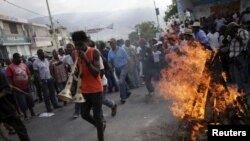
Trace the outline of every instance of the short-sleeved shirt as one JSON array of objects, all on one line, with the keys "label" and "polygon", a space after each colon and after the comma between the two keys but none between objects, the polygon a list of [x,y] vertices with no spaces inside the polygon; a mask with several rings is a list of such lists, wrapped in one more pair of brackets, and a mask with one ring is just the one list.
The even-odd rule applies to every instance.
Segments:
[{"label": "short-sleeved shirt", "polygon": [[154,61],[155,63],[160,62],[160,59],[161,51],[157,50],[158,51],[153,51],[153,55]]},{"label": "short-sleeved shirt", "polygon": [[242,29],[239,29],[236,35],[237,36],[238,36],[242,39],[242,43],[240,43],[237,39],[233,38],[230,43],[229,54],[229,56],[230,58],[239,56],[243,51],[247,51],[247,45],[249,38],[249,34],[247,30],[240,28]]},{"label": "short-sleeved shirt", "polygon": [[67,72],[65,64],[61,61],[59,60],[60,61],[56,60],[52,60],[50,66],[51,64],[51,72],[54,78],[57,83],[62,83],[67,81]]},{"label": "short-sleeved shirt", "polygon": [[48,60],[46,59],[42,60],[38,59],[36,59],[33,64],[33,69],[39,71],[40,80],[41,79],[51,79],[51,76],[49,66],[50,65]]},{"label": "short-sleeved shirt", "polygon": [[11,63],[8,67],[6,71],[7,75],[7,77],[11,78],[14,86],[19,88],[21,89],[25,89],[29,88],[29,78],[30,72],[28,68],[25,64],[21,63],[18,65],[12,64]]},{"label": "short-sleeved shirt", "polygon": [[108,62],[110,62],[113,66],[114,64],[115,68],[120,68],[124,66],[125,65],[127,65],[129,57],[128,59],[128,55],[124,48],[120,47],[116,47],[118,48],[114,51],[111,49],[108,54]]},{"label": "short-sleeved shirt", "polygon": [[74,64],[73,60],[71,56],[72,55],[66,55],[63,60],[64,63],[71,66],[72,65]]}]

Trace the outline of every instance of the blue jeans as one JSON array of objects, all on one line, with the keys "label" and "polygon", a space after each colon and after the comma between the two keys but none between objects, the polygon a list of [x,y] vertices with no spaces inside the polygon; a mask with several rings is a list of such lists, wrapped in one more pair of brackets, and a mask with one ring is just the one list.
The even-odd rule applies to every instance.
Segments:
[{"label": "blue jeans", "polygon": [[[16,90],[15,94],[17,101],[18,105],[23,113],[26,113],[27,109],[32,109],[34,107],[34,103],[33,98],[22,94],[21,92],[17,91]],[[23,91],[29,93],[31,97],[31,95],[29,92],[29,89],[22,89]]]},{"label": "blue jeans", "polygon": [[51,107],[50,100],[51,102],[53,106],[53,107],[57,107],[58,106],[58,102],[57,102],[55,94],[56,92],[54,87],[54,83],[53,79],[45,79],[40,81],[42,81],[42,87],[44,100],[47,111],[51,111]]},{"label": "blue jeans", "polygon": [[126,81],[125,81],[128,71],[128,66],[126,65],[123,66],[119,68],[114,69],[116,70],[116,74],[119,79],[120,94],[120,98],[123,100],[125,100],[127,97],[127,95],[129,91],[128,92],[128,87]]},{"label": "blue jeans", "polygon": [[108,81],[108,91],[111,92],[113,91],[113,87],[115,87],[115,90],[119,90],[118,89],[117,83],[114,76],[114,71],[112,70],[105,70],[105,76],[107,77]]}]

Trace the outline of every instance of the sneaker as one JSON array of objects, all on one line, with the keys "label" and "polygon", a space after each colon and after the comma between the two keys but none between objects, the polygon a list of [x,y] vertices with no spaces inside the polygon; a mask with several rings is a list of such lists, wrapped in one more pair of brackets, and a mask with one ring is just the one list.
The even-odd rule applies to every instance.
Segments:
[{"label": "sneaker", "polygon": [[117,112],[117,104],[115,104],[114,107],[111,108],[112,112],[111,111],[111,115],[113,118],[116,114]]}]

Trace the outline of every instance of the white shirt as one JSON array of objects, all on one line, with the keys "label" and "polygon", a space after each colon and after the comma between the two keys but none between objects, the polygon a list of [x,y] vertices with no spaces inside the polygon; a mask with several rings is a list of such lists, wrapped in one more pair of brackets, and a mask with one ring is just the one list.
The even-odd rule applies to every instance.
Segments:
[{"label": "white shirt", "polygon": [[67,55],[63,58],[63,62],[68,65],[70,65],[70,66],[74,64],[73,60],[71,56],[72,55]]},{"label": "white shirt", "polygon": [[[103,75],[102,80],[102,85],[105,86],[108,84],[107,79],[105,75]],[[99,57],[100,65],[100,70],[103,70],[104,68],[103,60],[101,56]]]},{"label": "white shirt", "polygon": [[49,66],[50,65],[48,60],[45,58],[44,61],[40,60],[41,59],[37,59],[33,62],[33,66],[34,70],[40,71],[39,72],[40,79],[51,79],[51,76]]},{"label": "white shirt", "polygon": [[156,63],[160,61],[160,55],[161,53],[158,49],[157,51],[153,51],[153,56],[155,64]]},{"label": "white shirt", "polygon": [[219,48],[220,45],[219,40],[219,33],[217,32],[213,33],[209,32],[207,35],[209,42],[210,45],[212,49]]}]

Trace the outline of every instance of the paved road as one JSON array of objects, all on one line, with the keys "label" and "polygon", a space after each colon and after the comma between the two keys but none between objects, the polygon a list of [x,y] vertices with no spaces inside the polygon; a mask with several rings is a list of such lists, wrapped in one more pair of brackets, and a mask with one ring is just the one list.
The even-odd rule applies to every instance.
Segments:
[{"label": "paved road", "polygon": [[[118,104],[118,111],[116,117],[111,117],[110,113],[111,111],[107,107],[103,106],[105,118],[107,121],[107,127],[105,131],[105,141],[144,141],[147,137],[142,133],[146,130],[150,130],[150,128],[156,126],[160,125],[166,121],[164,120],[171,122],[172,118],[171,114],[168,109],[168,102],[158,95],[150,98],[145,96],[146,92],[145,86],[137,89],[132,90],[132,94],[131,96],[124,105],[121,105],[119,101],[119,93],[108,94],[108,98],[115,100]],[[90,124],[85,121],[81,118],[73,120],[72,117],[74,106],[74,104],[70,104],[65,107],[61,109],[55,110],[55,116],[48,118],[41,118],[37,117],[25,123],[27,127],[30,137],[32,141],[97,141],[96,129]],[[35,109],[39,112],[45,111],[43,103],[37,105]],[[14,141],[18,141],[16,135],[10,137]]]}]

